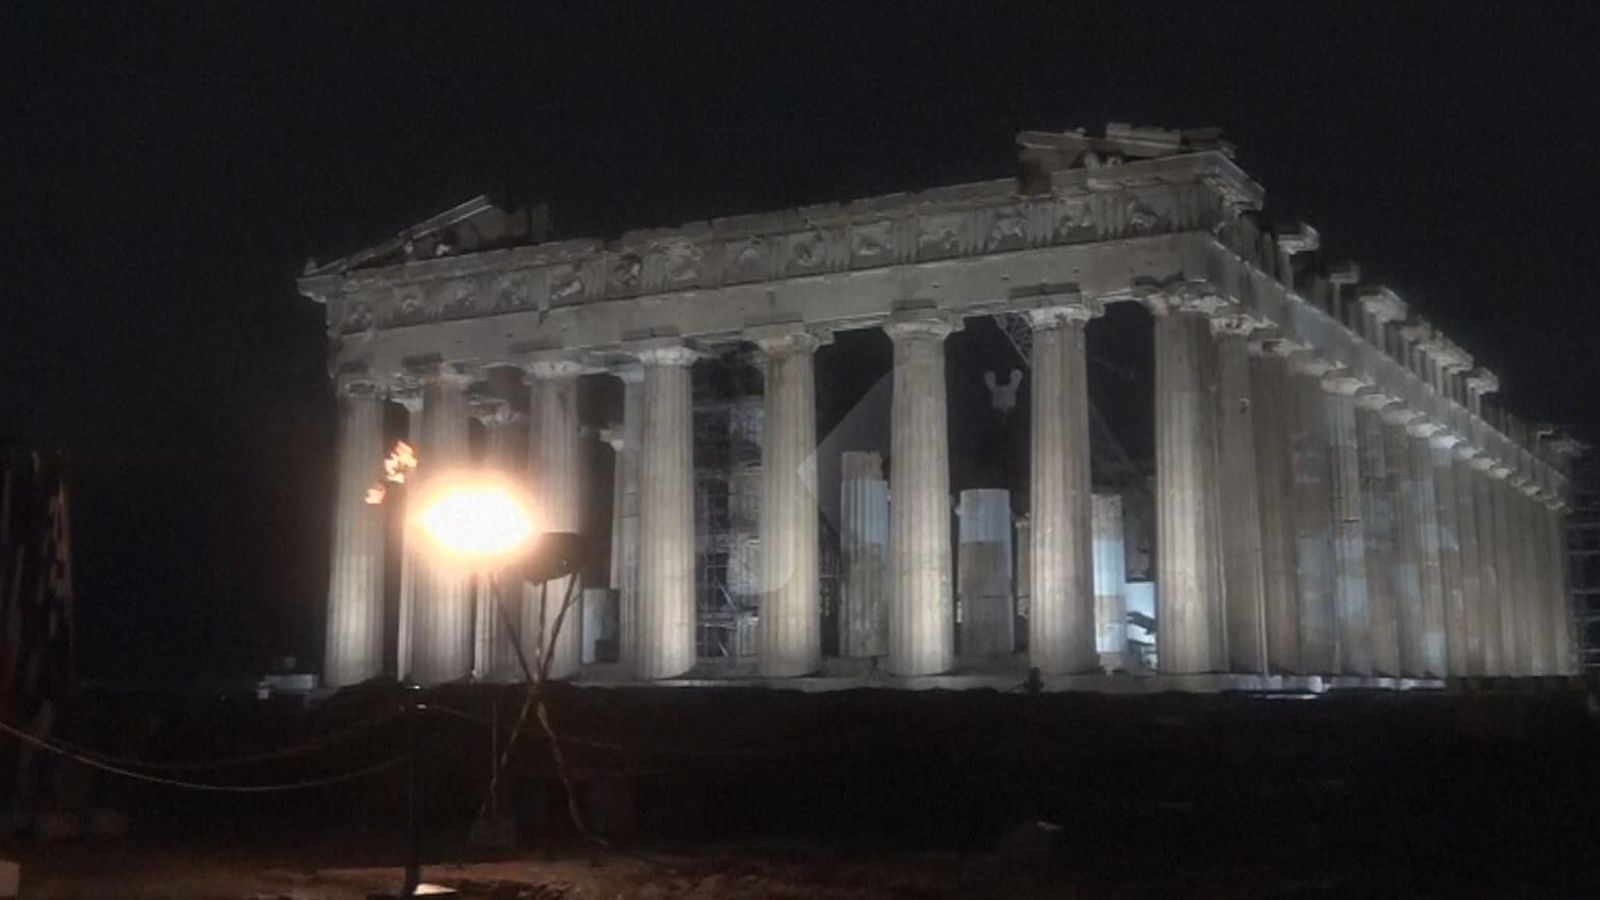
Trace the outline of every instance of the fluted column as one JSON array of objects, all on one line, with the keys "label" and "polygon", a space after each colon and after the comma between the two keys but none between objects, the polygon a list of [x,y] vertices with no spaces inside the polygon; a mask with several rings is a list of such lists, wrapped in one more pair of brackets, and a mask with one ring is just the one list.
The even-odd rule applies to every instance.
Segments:
[{"label": "fluted column", "polygon": [[1290,358],[1295,409],[1291,434],[1295,488],[1295,526],[1298,610],[1301,673],[1331,674],[1339,670],[1334,558],[1335,527],[1328,409],[1322,382],[1330,366],[1303,351]]},{"label": "fluted column", "polygon": [[[538,528],[547,532],[578,532],[582,530],[582,468],[580,422],[578,410],[578,378],[584,369],[576,361],[554,358],[534,361],[528,367],[528,385],[530,389],[529,441],[530,481],[537,506]],[[582,630],[581,592],[576,574],[537,585],[525,584],[522,624],[524,651],[531,665],[542,666],[552,680],[576,676],[581,666]]]},{"label": "fluted column", "polygon": [[1256,452],[1253,397],[1250,373],[1249,336],[1259,324],[1244,316],[1222,316],[1211,320],[1217,355],[1219,488],[1225,501],[1219,505],[1229,668],[1238,672],[1267,672],[1268,666],[1261,510],[1258,500],[1259,461]]},{"label": "fluted column", "polygon": [[695,552],[693,448],[690,367],[697,354],[681,344],[665,343],[638,351],[644,367],[644,402],[641,438],[639,587],[636,671],[642,679],[671,678],[685,673],[695,664]]},{"label": "fluted column", "polygon": [[1482,609],[1480,543],[1478,533],[1478,515],[1474,501],[1476,495],[1472,485],[1478,475],[1472,461],[1478,454],[1478,449],[1464,442],[1456,446],[1453,464],[1457,514],[1457,536],[1460,558],[1466,665],[1462,674],[1485,675]]},{"label": "fluted column", "polygon": [[1543,618],[1539,612],[1542,592],[1543,564],[1538,510],[1537,487],[1524,473],[1517,473],[1511,477],[1517,493],[1514,508],[1518,524],[1516,536],[1517,567],[1520,575],[1516,599],[1520,650],[1524,673],[1534,676],[1548,675],[1549,663]]},{"label": "fluted column", "polygon": [[1395,606],[1400,674],[1418,679],[1429,674],[1429,652],[1427,622],[1428,594],[1424,587],[1424,571],[1427,566],[1424,532],[1431,508],[1431,484],[1426,488],[1420,483],[1416,460],[1423,452],[1408,430],[1418,421],[1418,413],[1401,406],[1390,406],[1382,412],[1386,466],[1392,474],[1394,519],[1394,564],[1390,569],[1390,588]]},{"label": "fluted column", "polygon": [[1490,474],[1494,481],[1495,532],[1499,538],[1496,548],[1497,573],[1500,590],[1499,594],[1501,665],[1504,674],[1518,677],[1528,675],[1527,658],[1523,641],[1520,600],[1522,593],[1523,567],[1520,552],[1519,533],[1523,526],[1519,513],[1520,492],[1513,481],[1514,469],[1503,463],[1491,469]]},{"label": "fluted column", "polygon": [[[1221,573],[1221,542],[1214,526],[1217,520],[1217,403],[1215,393],[1215,354],[1210,333],[1209,315],[1214,309],[1179,304],[1164,298],[1150,305],[1155,316],[1157,536],[1156,564],[1158,668],[1170,674],[1213,672],[1226,666],[1226,611]],[[1036,551],[1035,570],[1044,563]]]},{"label": "fluted column", "polygon": [[953,599],[947,410],[944,341],[954,328],[949,322],[933,319],[888,322],[883,328],[893,342],[895,363],[891,420],[891,522],[890,533],[891,579],[888,670],[895,675],[912,676],[946,672],[953,663]]},{"label": "fluted column", "polygon": [[[506,632],[500,606],[504,602],[510,615],[517,615],[522,606],[521,578],[516,572],[508,570],[496,573],[494,578],[480,577],[476,580],[476,610],[473,677],[478,681],[513,682],[522,678],[515,648]],[[478,402],[476,413],[484,427],[485,441],[482,467],[520,481],[523,474],[526,444],[518,432],[525,431],[525,417],[512,411],[504,400],[492,399]]]},{"label": "fluted column", "polygon": [[[469,676],[473,663],[474,580],[472,571],[436,552],[422,551],[415,560],[416,586],[412,619],[411,679],[424,687]],[[423,382],[420,444],[417,449],[419,489],[425,493],[436,477],[469,467],[469,432],[468,377],[443,369],[429,374]]]},{"label": "fluted column", "polygon": [[1445,583],[1443,569],[1440,511],[1432,439],[1440,430],[1439,426],[1418,418],[1407,427],[1413,438],[1411,460],[1417,534],[1423,602],[1423,630],[1421,639],[1426,675],[1444,678],[1449,672]]},{"label": "fluted column", "polygon": [[1444,607],[1447,670],[1450,676],[1468,675],[1466,633],[1465,594],[1463,586],[1458,498],[1455,486],[1454,456],[1459,437],[1447,431],[1439,431],[1430,441],[1438,522],[1437,530],[1439,543],[1441,582]]},{"label": "fluted column", "polygon": [[611,437],[614,455],[612,546],[610,570],[610,587],[617,591],[619,600],[619,659],[630,665],[637,657],[639,532],[640,474],[644,371],[641,365],[635,363],[620,367],[615,372],[623,385],[623,417],[620,431]]},{"label": "fluted column", "polygon": [[1475,513],[1479,580],[1478,617],[1484,675],[1495,676],[1503,674],[1500,608],[1502,590],[1497,543],[1505,538],[1497,532],[1491,468],[1497,463],[1486,454],[1481,454],[1472,460],[1472,474],[1470,480],[1473,492],[1473,508]]},{"label": "fluted column", "polygon": [[335,688],[362,682],[381,674],[383,663],[384,540],[385,524],[382,507],[366,503],[366,490],[378,482],[382,474],[384,402],[380,387],[371,383],[351,382],[338,385],[340,413],[332,553],[327,610],[323,684]]},{"label": "fluted column", "polygon": [[1262,548],[1263,596],[1268,668],[1274,672],[1299,672],[1299,622],[1297,598],[1294,461],[1289,440],[1293,398],[1286,352],[1292,348],[1281,340],[1269,340],[1255,344],[1251,364],[1251,386],[1258,500]]},{"label": "fluted column", "polygon": [[1397,551],[1397,497],[1403,489],[1402,479],[1389,462],[1384,413],[1395,401],[1381,394],[1367,393],[1357,398],[1357,438],[1361,486],[1361,513],[1365,545],[1369,622],[1373,670],[1381,675],[1396,676],[1401,675],[1400,630],[1395,571],[1400,562]]},{"label": "fluted column", "polygon": [[1567,560],[1564,503],[1558,498],[1550,498],[1543,511],[1546,519],[1548,571],[1553,638],[1552,674],[1566,675],[1574,673],[1574,650],[1572,638],[1573,618],[1567,586]]},{"label": "fluted column", "polygon": [[1086,323],[1101,312],[1097,305],[1083,303],[1029,311],[1033,340],[1031,403],[1030,561],[1029,658],[1046,675],[1088,671],[1098,668],[1095,634],[1094,593],[1091,522],[1092,504],[1086,362]]},{"label": "fluted column", "polygon": [[1370,675],[1373,670],[1373,660],[1362,480],[1357,422],[1356,393],[1364,387],[1364,383],[1340,371],[1324,377],[1324,403],[1328,419],[1330,479],[1334,524],[1334,602],[1339,671],[1345,674]]},{"label": "fluted column", "polygon": [[[424,552],[423,539],[413,522],[415,511],[412,498],[418,478],[414,473],[409,488],[399,493],[401,528],[401,558],[398,609],[396,661],[396,675],[404,680],[411,671],[415,606],[418,576],[418,561]],[[394,398],[407,412],[407,442],[414,450],[422,444],[422,393],[420,388],[412,388]]]},{"label": "fluted column", "polygon": [[814,353],[821,342],[815,335],[793,331],[756,338],[765,356],[765,375],[761,504],[759,516],[760,552],[759,672],[766,677],[788,677],[812,673],[821,666],[821,614],[819,590],[819,564]]},{"label": "fluted column", "polygon": [[888,584],[889,504],[888,485],[882,475],[882,459],[877,453],[844,452],[841,464],[841,551],[843,572],[840,623],[840,655],[846,657],[877,657],[887,653],[888,617]]}]

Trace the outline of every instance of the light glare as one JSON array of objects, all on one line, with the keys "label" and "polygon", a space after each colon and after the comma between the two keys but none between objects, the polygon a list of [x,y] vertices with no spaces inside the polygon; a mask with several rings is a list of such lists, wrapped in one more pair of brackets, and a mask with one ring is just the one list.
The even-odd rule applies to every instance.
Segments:
[{"label": "light glare", "polygon": [[418,517],[423,529],[435,544],[450,554],[469,561],[485,561],[510,557],[526,549],[535,534],[531,512],[513,490],[504,485],[488,483],[468,483],[446,485],[430,497]]}]

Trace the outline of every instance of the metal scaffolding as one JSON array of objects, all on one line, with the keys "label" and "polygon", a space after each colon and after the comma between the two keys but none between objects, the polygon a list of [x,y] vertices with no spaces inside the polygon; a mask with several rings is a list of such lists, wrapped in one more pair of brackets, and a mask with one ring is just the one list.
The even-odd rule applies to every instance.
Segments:
[{"label": "metal scaffolding", "polygon": [[1572,612],[1577,626],[1575,630],[1580,669],[1585,672],[1600,672],[1600,461],[1592,457],[1581,457],[1573,463],[1571,509],[1567,518],[1566,532],[1568,561],[1567,581]]}]

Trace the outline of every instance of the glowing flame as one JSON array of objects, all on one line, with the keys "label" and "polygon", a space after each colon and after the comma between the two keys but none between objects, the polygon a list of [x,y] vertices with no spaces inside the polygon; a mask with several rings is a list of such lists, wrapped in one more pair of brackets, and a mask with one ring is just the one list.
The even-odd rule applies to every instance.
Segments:
[{"label": "glowing flame", "polygon": [[423,504],[418,520],[432,541],[450,554],[465,560],[482,562],[512,556],[525,550],[535,535],[534,519],[527,505],[515,490],[507,484],[488,481],[464,481],[442,484],[432,491]]},{"label": "glowing flame", "polygon": [[384,482],[390,482],[398,484],[405,484],[410,474],[417,468],[418,459],[414,448],[404,441],[398,441],[383,463],[384,476],[380,482],[366,491],[365,502],[370,505],[377,505],[383,503],[387,492]]}]

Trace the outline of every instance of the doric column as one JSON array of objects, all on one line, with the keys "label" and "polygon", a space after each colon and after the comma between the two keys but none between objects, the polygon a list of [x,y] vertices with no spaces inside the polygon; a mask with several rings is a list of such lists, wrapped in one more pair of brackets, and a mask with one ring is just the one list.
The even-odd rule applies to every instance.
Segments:
[{"label": "doric column", "polygon": [[1457,514],[1457,535],[1460,558],[1466,665],[1463,674],[1485,675],[1483,636],[1480,546],[1474,484],[1477,474],[1472,462],[1478,454],[1478,449],[1464,442],[1455,447],[1453,467]]},{"label": "doric column", "polygon": [[1518,608],[1519,635],[1526,674],[1536,676],[1550,674],[1549,641],[1542,608],[1545,556],[1537,485],[1524,472],[1512,475],[1514,485],[1518,490],[1516,509],[1520,526],[1517,531],[1518,568],[1521,575],[1516,603]]},{"label": "doric column", "polygon": [[1092,515],[1095,609],[1098,651],[1102,668],[1112,672],[1127,667],[1128,633],[1127,627],[1125,538],[1121,496],[1114,494],[1094,494]]},{"label": "doric column", "polygon": [[1362,480],[1357,422],[1356,393],[1364,388],[1364,383],[1341,370],[1323,377],[1324,403],[1328,419],[1330,478],[1334,523],[1334,603],[1339,671],[1346,674],[1369,675],[1373,672],[1373,661]]},{"label": "doric column", "polygon": [[814,353],[821,342],[815,335],[796,330],[753,336],[765,356],[764,424],[761,453],[762,489],[759,517],[760,552],[759,673],[767,677],[789,677],[815,672],[821,665],[821,614],[819,590],[819,564]]},{"label": "doric column", "polygon": [[1500,656],[1502,673],[1509,676],[1522,676],[1528,674],[1522,640],[1519,599],[1521,592],[1522,567],[1520,561],[1518,533],[1522,525],[1518,512],[1520,493],[1511,480],[1514,470],[1502,461],[1489,471],[1493,480],[1494,528],[1498,538],[1495,549],[1499,590]]},{"label": "doric column", "polygon": [[1296,562],[1295,475],[1289,437],[1293,401],[1287,357],[1292,345],[1278,339],[1256,343],[1251,363],[1252,406],[1262,546],[1263,589],[1268,668],[1275,673],[1300,671]]},{"label": "doric column", "polygon": [[890,533],[891,579],[888,670],[897,676],[934,675],[948,670],[953,662],[953,599],[947,410],[944,339],[955,329],[949,322],[936,319],[908,319],[890,322],[883,327],[893,342],[895,363],[891,419],[891,522]]},{"label": "doric column", "polygon": [[882,459],[877,453],[844,452],[841,464],[841,550],[843,573],[840,621],[840,656],[861,658],[883,656],[887,651],[888,617],[889,493],[882,472]]},{"label": "doric column", "polygon": [[1461,442],[1459,437],[1447,431],[1438,431],[1430,441],[1438,522],[1437,530],[1439,546],[1448,675],[1459,676],[1468,674],[1466,633],[1465,596],[1462,579],[1462,564],[1460,548],[1460,519],[1454,467],[1455,447]]},{"label": "doric column", "polygon": [[1446,627],[1446,607],[1440,532],[1438,495],[1432,438],[1440,430],[1439,426],[1420,418],[1407,425],[1408,432],[1415,440],[1411,441],[1412,509],[1417,536],[1420,580],[1423,603],[1423,624],[1421,646],[1426,675],[1442,678],[1449,673],[1448,646]]},{"label": "doric column", "polygon": [[[580,420],[578,410],[578,378],[584,370],[579,363],[565,358],[538,359],[529,365],[530,411],[529,452],[532,495],[536,499],[539,530],[550,532],[578,532],[582,530],[582,470]],[[550,679],[564,679],[576,675],[581,667],[582,631],[581,593],[576,575],[555,579],[542,585],[524,585],[523,628],[524,652],[531,665],[544,666]]]},{"label": "doric column", "polygon": [[1559,497],[1552,497],[1547,502],[1544,510],[1547,534],[1546,550],[1553,635],[1552,673],[1559,675],[1574,674],[1573,618],[1567,586],[1567,560],[1564,504]]},{"label": "doric column", "polygon": [[[513,682],[522,678],[515,648],[505,630],[499,604],[506,603],[509,615],[518,616],[522,607],[521,578],[513,570],[496,574],[495,580],[483,576],[476,580],[476,609],[473,678],[480,681]],[[483,467],[520,481],[524,473],[527,445],[519,432],[525,432],[525,417],[511,411],[507,402],[498,398],[487,398],[475,402],[474,412],[484,429]]]},{"label": "doric column", "polygon": [[383,420],[384,401],[381,388],[371,382],[343,382],[338,385],[339,421],[336,487],[323,677],[323,685],[335,688],[362,682],[381,674],[383,663],[384,541],[385,525],[382,507],[366,503],[366,490],[380,480],[384,455]]},{"label": "doric column", "polygon": [[[400,493],[401,547],[400,583],[399,587],[396,658],[396,675],[402,679],[408,678],[411,668],[414,617],[418,575],[418,561],[423,553],[422,537],[416,530],[413,520],[414,506],[411,498],[418,478],[414,475],[408,488]],[[395,395],[394,399],[407,411],[407,443],[414,449],[422,444],[422,393],[419,387]]]},{"label": "doric column", "polygon": [[1386,435],[1383,420],[1384,410],[1396,403],[1393,399],[1377,393],[1367,393],[1357,397],[1357,439],[1361,487],[1361,517],[1365,547],[1369,620],[1373,670],[1382,675],[1397,676],[1401,674],[1399,613],[1395,590],[1397,557],[1396,498],[1402,489],[1402,480],[1388,461]]},{"label": "doric column", "polygon": [[1239,672],[1267,672],[1268,666],[1261,510],[1258,501],[1258,458],[1256,453],[1253,397],[1250,373],[1249,336],[1260,325],[1245,316],[1218,316],[1211,323],[1217,353],[1219,490],[1225,501],[1220,506],[1222,552],[1229,669]]},{"label": "doric column", "polygon": [[1330,674],[1339,671],[1337,612],[1335,602],[1334,541],[1335,533],[1328,405],[1322,382],[1330,367],[1307,352],[1298,353],[1290,359],[1295,406],[1291,432],[1294,478],[1297,583],[1301,673]]},{"label": "doric column", "polygon": [[1091,318],[1101,313],[1098,304],[1082,303],[1029,311],[1033,340],[1031,404],[1032,419],[1030,505],[1031,579],[1029,617],[1029,654],[1031,663],[1047,674],[1082,672],[1097,668],[1091,523],[1092,509],[1085,328]]},{"label": "doric column", "polygon": [[1495,676],[1503,674],[1500,610],[1502,588],[1496,544],[1504,538],[1496,530],[1492,479],[1489,473],[1496,463],[1488,454],[1480,454],[1472,460],[1472,474],[1470,480],[1473,492],[1473,508],[1475,512],[1479,580],[1478,617],[1484,675]]},{"label": "doric column", "polygon": [[[1220,537],[1217,532],[1217,399],[1215,393],[1215,353],[1210,332],[1210,316],[1221,304],[1199,304],[1165,295],[1150,304],[1155,319],[1157,535],[1156,564],[1158,668],[1163,672],[1180,674],[1216,671],[1226,667],[1226,608],[1223,593]],[[1036,571],[1043,563],[1037,544],[1034,562]]]},{"label": "doric column", "polygon": [[[416,587],[412,618],[411,679],[424,687],[469,677],[473,660],[473,572],[459,564],[425,548],[415,559]],[[425,491],[435,476],[465,469],[469,464],[469,377],[442,367],[428,374],[423,381],[420,444],[417,448],[419,489]]]},{"label": "doric column", "polygon": [[685,673],[695,664],[695,548],[693,448],[690,366],[698,354],[681,344],[668,342],[637,351],[644,368],[644,403],[641,439],[639,585],[636,672],[643,679],[671,678]]},{"label": "doric column", "polygon": [[640,364],[632,363],[613,370],[623,384],[623,416],[620,431],[610,436],[614,452],[612,547],[610,570],[610,586],[617,591],[619,600],[619,660],[631,664],[637,657],[638,592],[640,473],[644,370]]},{"label": "doric column", "polygon": [[1418,451],[1408,429],[1419,417],[1415,411],[1396,405],[1382,410],[1385,468],[1391,477],[1384,479],[1392,498],[1393,520],[1393,561],[1389,569],[1389,591],[1393,599],[1397,633],[1399,674],[1420,679],[1428,674],[1427,594],[1424,589],[1425,560],[1423,531],[1427,515],[1423,506],[1431,508],[1431,487],[1426,489],[1419,483],[1414,458]]}]

